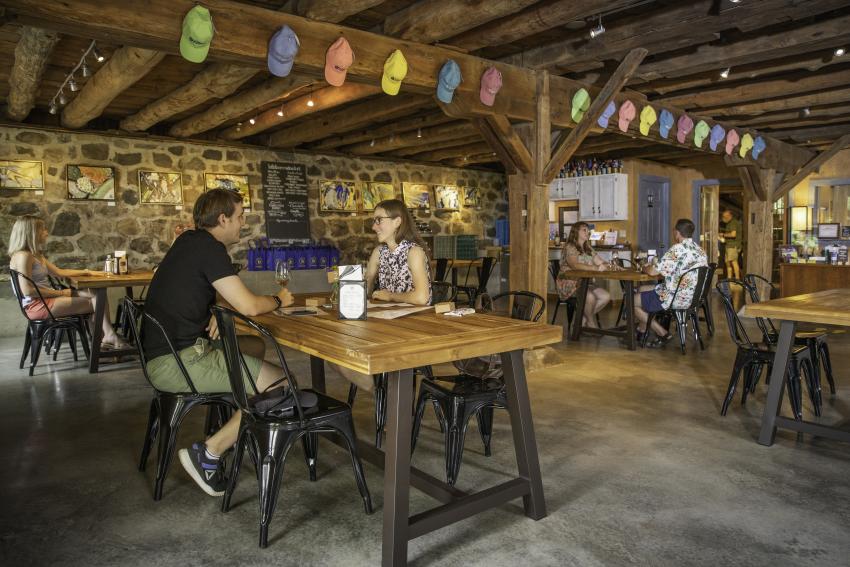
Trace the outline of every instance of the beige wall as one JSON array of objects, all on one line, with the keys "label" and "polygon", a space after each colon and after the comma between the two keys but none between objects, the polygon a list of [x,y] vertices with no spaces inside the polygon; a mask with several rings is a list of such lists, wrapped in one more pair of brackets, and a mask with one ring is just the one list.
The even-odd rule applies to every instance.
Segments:
[{"label": "beige wall", "polygon": [[786,206],[800,206],[804,205],[813,206],[815,197],[814,190],[810,185],[811,180],[829,178],[850,178],[850,149],[846,149],[838,153],[825,163],[821,167],[818,171],[811,174],[793,188]]}]

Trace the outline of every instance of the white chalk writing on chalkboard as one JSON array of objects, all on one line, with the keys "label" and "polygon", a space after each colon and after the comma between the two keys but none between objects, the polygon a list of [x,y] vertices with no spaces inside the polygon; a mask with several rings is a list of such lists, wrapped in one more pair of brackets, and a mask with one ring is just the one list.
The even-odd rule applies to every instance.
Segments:
[{"label": "white chalk writing on chalkboard", "polygon": [[263,161],[261,165],[267,236],[274,244],[287,243],[310,242],[310,235],[306,165],[294,163],[268,162]]}]

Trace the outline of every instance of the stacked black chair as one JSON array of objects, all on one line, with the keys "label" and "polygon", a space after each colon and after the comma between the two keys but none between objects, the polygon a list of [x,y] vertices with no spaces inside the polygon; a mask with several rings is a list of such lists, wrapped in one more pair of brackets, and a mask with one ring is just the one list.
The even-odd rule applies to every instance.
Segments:
[{"label": "stacked black chair", "polygon": [[[467,285],[463,285],[457,286],[457,294],[463,293],[467,298],[467,302],[470,306],[474,306],[476,301],[477,297],[485,293],[488,282],[495,264],[495,257],[483,257],[481,267],[477,268],[478,278],[478,282],[476,286]],[[466,280],[469,278],[469,271],[467,271]]]},{"label": "stacked black chair", "polygon": [[[561,305],[565,305],[567,312],[567,322],[566,329],[570,328],[577,307],[577,303],[575,295],[567,299],[561,299],[559,294],[558,298],[552,311],[553,313],[551,324],[555,324],[559,309]],[[560,269],[560,260],[556,259],[549,260],[549,271],[555,284],[556,289],[557,291],[557,280]]]},{"label": "stacked black chair", "polygon": [[[132,298],[123,298],[123,309],[131,323],[129,327],[131,337],[137,348],[144,376],[154,390],[154,396],[151,402],[147,427],[138,469],[144,472],[152,444],[159,438],[156,473],[153,497],[156,501],[161,499],[164,482],[174,456],[177,435],[181,424],[188,413],[194,408],[200,406],[208,406],[206,432],[210,433],[225,422],[232,410],[236,407],[230,392],[210,393],[202,393],[197,390],[174,346],[161,324],[152,316],[139,309]],[[147,322],[146,332],[159,332],[164,337],[186,383],[185,389],[181,392],[168,392],[160,390],[151,381],[147,371],[148,356],[145,352],[141,338],[141,329],[143,322]]]},{"label": "stacked black chair", "polygon": [[689,305],[683,308],[672,308],[657,312],[648,314],[647,329],[642,342],[642,346],[646,346],[650,328],[653,321],[657,318],[675,318],[680,343],[681,353],[686,355],[686,333],[688,320],[692,321],[694,337],[701,349],[705,349],[699,327],[698,309],[703,305],[708,295],[711,281],[708,277],[710,268],[706,266],[698,266],[690,269],[683,273],[678,282],[672,298],[671,306],[673,305],[685,279],[690,274],[697,279],[693,296]]},{"label": "stacked black chair", "polygon": [[441,282],[445,281],[445,279],[451,267],[452,260],[445,258],[440,258],[436,260],[434,282]]},{"label": "stacked black chair", "polygon": [[[745,376],[741,403],[745,405],[748,394],[754,391],[762,371],[766,366],[769,377],[775,354],[775,344],[767,343],[755,343],[751,341],[737,314],[732,297],[732,286],[739,286],[742,293],[746,291],[746,284],[738,280],[722,280],[716,286],[723,304],[731,337],[737,346],[737,352],[728,388],[721,409],[721,415],[725,415],[735,393],[736,388],[742,374]],[[814,404],[813,371],[809,348],[803,345],[795,345],[791,352],[791,364],[785,378],[792,412],[796,419],[802,419],[801,373],[806,373],[810,396]]]},{"label": "stacked black chair", "polygon": [[[808,346],[811,355],[818,402],[820,402],[821,394],[821,365],[833,396],[836,391],[828,345],[827,341],[828,335],[824,332],[799,330],[795,335],[795,344]],[[744,279],[750,299],[757,303],[761,301],[760,294],[758,287],[760,283],[768,287],[770,299],[778,294],[776,288],[769,280],[756,274],[746,274]],[[763,340],[767,343],[774,344],[778,342],[778,330],[769,318],[759,318],[758,323],[763,336]]]},{"label": "stacked black chair", "polygon": [[[507,408],[505,385],[500,371],[497,376],[492,376],[485,379],[464,374],[446,377],[427,377],[422,380],[416,406],[412,434],[412,452],[415,447],[425,407],[430,401],[434,407],[437,418],[445,438],[445,466],[447,483],[452,486],[456,483],[461,465],[466,431],[471,417],[476,416],[486,457],[491,455],[490,445],[494,408]],[[510,316],[515,319],[538,321],[545,310],[545,300],[537,294],[525,291],[516,291],[482,297],[482,310],[491,311],[502,301],[511,305]]]},{"label": "stacked black chair", "polygon": [[[247,449],[256,469],[259,486],[260,514],[260,547],[266,547],[268,542],[268,528],[275,509],[287,454],[295,442],[302,438],[311,479],[315,480],[315,467],[318,449],[318,433],[337,434],[344,440],[348,448],[358,487],[367,514],[372,514],[372,504],[361,462],[357,454],[355,430],[350,406],[316,391],[299,388],[289,370],[280,347],[266,328],[238,313],[215,305],[212,309],[218,323],[234,399],[242,415],[232,468],[222,504],[222,511],[228,511],[232,495],[237,483],[243,456]],[[292,409],[277,416],[271,416],[257,409],[252,398],[257,394],[256,377],[250,374],[239,349],[234,320],[251,328],[274,345],[286,385],[286,395],[290,400]],[[303,402],[305,392],[315,396],[316,404],[305,409]]]},{"label": "stacked black chair", "polygon": [[86,359],[90,357],[88,337],[88,314],[84,314],[56,317],[47,306],[48,318],[44,319],[31,319],[27,313],[23,300],[24,296],[20,284],[21,280],[26,280],[35,291],[39,300],[44,301],[41,291],[32,279],[14,269],[10,269],[10,278],[14,294],[17,299],[22,315],[28,320],[24,346],[19,366],[22,370],[28,353],[30,357],[29,375],[32,376],[43,346],[46,341],[56,346],[57,336],[60,343],[62,334],[68,334],[74,360],[78,361],[75,336],[79,334]]},{"label": "stacked black chair", "polygon": [[[45,334],[44,347],[45,354],[49,354],[52,352],[52,359],[56,362],[63,340],[67,337],[69,345],[75,360],[77,360],[76,351],[76,338],[77,332],[73,329],[58,329],[54,331],[49,331]],[[52,288],[56,290],[68,289],[71,287],[66,285],[58,278],[48,274],[48,280]],[[88,319],[87,321],[87,329],[88,327]]]}]

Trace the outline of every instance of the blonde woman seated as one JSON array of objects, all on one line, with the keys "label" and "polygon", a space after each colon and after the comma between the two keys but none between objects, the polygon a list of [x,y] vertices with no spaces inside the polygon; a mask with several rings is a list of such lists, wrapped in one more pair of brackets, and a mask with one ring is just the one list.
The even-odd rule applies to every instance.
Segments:
[{"label": "blonde woman seated", "polygon": [[[560,271],[556,280],[559,296],[562,300],[571,298],[576,294],[579,284],[579,280],[570,278],[569,270],[607,270],[610,266],[595,253],[589,243],[589,228],[586,222],[578,222],[571,227],[569,236],[562,249],[560,265]],[[582,326],[597,328],[596,315],[610,303],[610,295],[607,290],[597,287],[591,282],[588,286],[582,318]]]},{"label": "blonde woman seated", "polygon": [[[92,275],[91,270],[61,269],[49,262],[42,253],[48,234],[44,221],[36,216],[26,215],[16,220],[11,233],[8,250],[10,257],[10,268],[19,272],[33,281],[44,299],[40,299],[38,293],[27,280],[20,278],[19,285],[24,295],[22,302],[30,319],[45,319],[49,318],[48,309],[56,317],[75,315],[93,314],[95,306],[95,294],[89,290],[52,289],[48,276],[62,277]],[[104,317],[102,347],[109,348],[125,348],[129,346],[118,337],[108,317]]]}]

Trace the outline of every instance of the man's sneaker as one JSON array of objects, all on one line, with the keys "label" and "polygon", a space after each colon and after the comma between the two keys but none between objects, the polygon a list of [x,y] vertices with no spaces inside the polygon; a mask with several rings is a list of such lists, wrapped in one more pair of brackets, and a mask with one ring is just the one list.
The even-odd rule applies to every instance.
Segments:
[{"label": "man's sneaker", "polygon": [[224,496],[226,484],[223,459],[219,458],[215,460],[207,458],[204,443],[195,443],[188,449],[181,449],[178,453],[180,461],[186,471],[199,486],[208,494],[212,496]]}]

